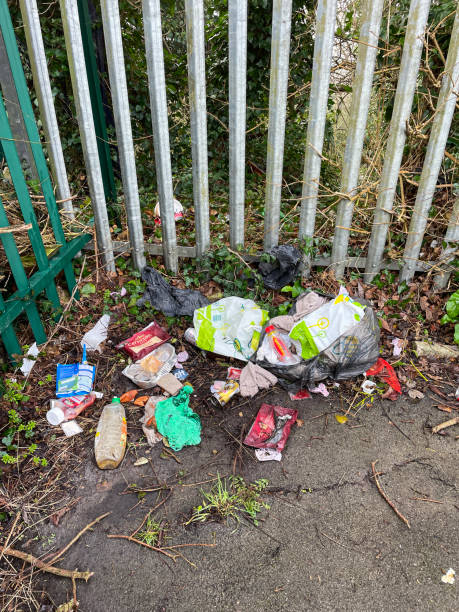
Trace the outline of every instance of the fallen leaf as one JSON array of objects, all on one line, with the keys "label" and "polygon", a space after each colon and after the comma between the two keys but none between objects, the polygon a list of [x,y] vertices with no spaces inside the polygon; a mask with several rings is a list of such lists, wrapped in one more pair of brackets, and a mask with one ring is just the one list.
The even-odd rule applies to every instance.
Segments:
[{"label": "fallen leaf", "polygon": [[133,465],[136,467],[138,467],[144,465],[148,463],[148,459],[146,457],[142,457],[135,461]]},{"label": "fallen leaf", "polygon": [[429,304],[428,299],[426,296],[422,296],[420,299],[420,308],[425,312],[430,308]]},{"label": "fallen leaf", "polygon": [[409,389],[408,392],[409,397],[413,399],[420,399],[424,398],[424,394],[420,391],[416,389]]},{"label": "fallen leaf", "polygon": [[137,394],[139,390],[138,389],[135,389],[128,391],[121,395],[120,400],[121,403],[125,403],[132,402]]},{"label": "fallen leaf", "polygon": [[448,400],[448,397],[438,389],[438,387],[432,384],[429,384],[429,388],[435,393],[444,399]]},{"label": "fallen leaf", "polygon": [[452,411],[452,408],[450,406],[442,405],[437,405],[437,408],[442,411],[449,413],[453,412]]},{"label": "fallen leaf", "polygon": [[383,399],[388,399],[392,401],[396,401],[399,397],[399,393],[395,390],[390,387],[389,387],[386,392],[383,393],[381,397]]},{"label": "fallen leaf", "polygon": [[335,414],[335,417],[338,422],[342,424],[346,423],[347,421],[348,420],[346,416],[339,414]]},{"label": "fallen leaf", "polygon": [[379,318],[379,322],[380,322],[382,328],[386,331],[390,333],[393,333],[392,329],[389,324],[385,319],[381,318]]},{"label": "fallen leaf", "polygon": [[58,526],[60,519],[68,512],[70,508],[69,507],[65,507],[52,514],[50,518],[51,522],[56,526]]},{"label": "fallen leaf", "polygon": [[141,406],[145,406],[149,398],[148,396],[140,396],[142,397],[138,397],[133,403],[136,405]]},{"label": "fallen leaf", "polygon": [[298,427],[302,427],[304,423],[305,422],[301,419],[297,419],[296,422],[296,423]]}]

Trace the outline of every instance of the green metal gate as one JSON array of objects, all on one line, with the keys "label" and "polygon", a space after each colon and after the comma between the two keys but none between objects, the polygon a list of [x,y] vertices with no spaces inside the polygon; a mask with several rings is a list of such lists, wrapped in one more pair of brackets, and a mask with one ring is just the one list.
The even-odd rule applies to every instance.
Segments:
[{"label": "green metal gate", "polygon": [[32,152],[55,240],[59,247],[58,254],[48,259],[27,183],[16,148],[9,123],[2,92],[0,90],[0,148],[7,163],[23,219],[28,228],[27,233],[36,260],[37,270],[28,278],[16,244],[14,229],[10,225],[1,197],[0,198],[0,239],[7,257],[17,290],[5,295],[0,292],[0,335],[9,356],[21,354],[22,350],[14,330],[14,322],[25,312],[38,345],[46,340],[46,335],[37,306],[37,298],[44,293],[56,311],[61,307],[55,281],[56,277],[63,271],[68,291],[72,294],[76,284],[72,263],[73,258],[90,238],[87,233],[67,242],[64,233],[45,157],[43,151],[12,25],[6,1],[0,3],[0,36],[2,36],[13,75],[19,102]]}]

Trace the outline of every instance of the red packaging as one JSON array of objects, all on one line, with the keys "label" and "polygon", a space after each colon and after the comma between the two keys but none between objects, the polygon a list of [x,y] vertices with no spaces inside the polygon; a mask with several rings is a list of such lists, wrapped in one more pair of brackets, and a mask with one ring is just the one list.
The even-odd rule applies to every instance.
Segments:
[{"label": "red packaging", "polygon": [[134,361],[138,361],[160,346],[171,338],[169,334],[155,322],[153,322],[126,340],[116,345],[116,348],[122,349],[130,355]]},{"label": "red packaging", "polygon": [[243,443],[256,448],[270,448],[282,451],[290,434],[291,427],[297,419],[298,411],[280,406],[273,406],[263,403],[250,430]]},{"label": "red packaging", "polygon": [[295,400],[310,399],[311,395],[308,390],[304,389],[303,389],[295,393],[289,392],[289,396],[291,400]]},{"label": "red packaging", "polygon": [[377,362],[366,372],[366,376],[377,376],[389,385],[391,389],[382,396],[385,398],[395,400],[397,399],[398,395],[402,393],[401,386],[394,369],[388,362],[381,358],[378,358]]},{"label": "red packaging", "polygon": [[232,380],[239,380],[241,375],[242,369],[233,367],[228,367],[227,379]]}]

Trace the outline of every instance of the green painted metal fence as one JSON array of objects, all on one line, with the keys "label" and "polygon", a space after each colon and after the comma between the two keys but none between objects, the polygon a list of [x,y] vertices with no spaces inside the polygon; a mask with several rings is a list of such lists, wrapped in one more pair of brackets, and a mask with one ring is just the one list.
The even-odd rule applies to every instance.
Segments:
[{"label": "green painted metal fence", "polygon": [[58,252],[53,258],[48,258],[27,184],[11,131],[2,90],[0,93],[0,148],[7,163],[24,223],[29,226],[27,232],[36,262],[36,271],[28,276],[21,259],[15,239],[15,233],[10,225],[4,205],[0,196],[0,240],[7,257],[16,287],[8,294],[0,294],[0,336],[10,357],[22,352],[14,327],[15,321],[25,312],[37,343],[46,341],[46,334],[37,305],[37,300],[43,293],[57,312],[61,306],[57,290],[55,279],[62,271],[68,289],[71,294],[75,288],[76,282],[72,265],[72,259],[90,238],[86,233],[68,242],[65,237],[46,161],[42,147],[11,21],[6,0],[0,0],[0,30],[13,74],[19,103],[33,155],[55,240],[59,247]]}]

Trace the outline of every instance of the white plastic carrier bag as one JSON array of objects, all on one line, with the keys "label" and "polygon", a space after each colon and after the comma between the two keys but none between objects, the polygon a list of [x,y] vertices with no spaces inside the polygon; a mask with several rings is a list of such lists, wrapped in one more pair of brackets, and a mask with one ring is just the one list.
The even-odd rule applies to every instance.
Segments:
[{"label": "white plastic carrier bag", "polygon": [[343,289],[338,296],[305,316],[291,329],[289,336],[294,340],[298,340],[301,345],[301,357],[308,360],[326,349],[338,338],[354,326],[362,319],[366,307],[350,297]]},{"label": "white plastic carrier bag", "polygon": [[254,301],[232,296],[217,301],[207,306],[195,310],[193,320],[196,338],[196,344],[199,348],[226,356],[246,361],[254,354],[258,347],[262,327],[268,318],[268,313],[260,308]]}]

